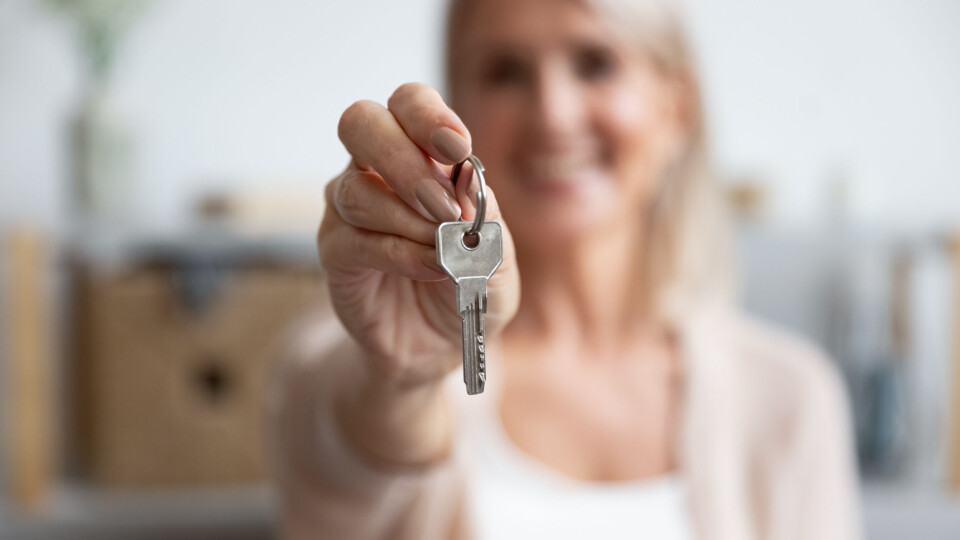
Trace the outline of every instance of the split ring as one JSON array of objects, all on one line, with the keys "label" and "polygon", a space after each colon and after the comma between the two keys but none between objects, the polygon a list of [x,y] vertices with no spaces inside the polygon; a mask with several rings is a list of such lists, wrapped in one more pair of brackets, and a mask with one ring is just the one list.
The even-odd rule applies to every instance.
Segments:
[{"label": "split ring", "polygon": [[478,233],[483,224],[485,219],[486,201],[485,191],[486,191],[485,179],[483,174],[484,168],[479,159],[472,154],[468,158],[455,164],[451,172],[451,179],[455,186],[464,163],[470,161],[478,178],[480,188],[477,194],[477,211],[473,226],[467,233],[471,235]]}]

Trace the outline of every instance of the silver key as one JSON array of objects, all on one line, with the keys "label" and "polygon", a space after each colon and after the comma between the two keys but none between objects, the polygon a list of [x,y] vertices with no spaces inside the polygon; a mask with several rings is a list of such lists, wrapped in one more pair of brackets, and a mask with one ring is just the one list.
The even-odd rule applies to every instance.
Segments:
[{"label": "silver key", "polygon": [[458,312],[463,319],[462,324],[464,380],[469,395],[483,393],[486,377],[486,364],[483,317],[487,307],[486,289],[488,280],[499,267],[502,261],[502,232],[500,223],[495,221],[483,221],[476,236],[467,234],[474,224],[470,222],[454,222],[442,223],[437,230],[437,255],[438,263],[456,284],[458,301],[457,306]]}]

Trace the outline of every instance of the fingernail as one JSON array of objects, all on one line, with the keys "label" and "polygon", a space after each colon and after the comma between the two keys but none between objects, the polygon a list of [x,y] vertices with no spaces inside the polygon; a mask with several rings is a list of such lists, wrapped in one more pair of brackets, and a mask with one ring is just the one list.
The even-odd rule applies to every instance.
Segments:
[{"label": "fingernail", "polygon": [[454,221],[460,217],[461,211],[459,206],[450,194],[433,178],[424,178],[418,181],[415,191],[416,196],[430,214],[435,218],[441,222]]},{"label": "fingernail", "polygon": [[467,158],[470,153],[470,146],[464,137],[449,127],[440,127],[432,135],[431,140],[438,151],[453,162],[458,162]]}]

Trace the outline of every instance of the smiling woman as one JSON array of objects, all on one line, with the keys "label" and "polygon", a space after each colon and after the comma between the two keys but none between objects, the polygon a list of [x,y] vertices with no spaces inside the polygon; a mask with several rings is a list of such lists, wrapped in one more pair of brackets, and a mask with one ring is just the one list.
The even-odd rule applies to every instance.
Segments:
[{"label": "smiling woman", "polygon": [[[282,497],[284,535],[290,538],[587,538],[847,539],[858,537],[848,422],[838,379],[824,357],[806,345],[744,317],[732,304],[726,233],[720,202],[709,173],[697,78],[684,37],[678,8],[673,0],[455,0],[448,25],[449,102],[425,84],[403,84],[384,106],[368,101],[355,102],[342,116],[338,134],[353,160],[330,184],[317,242],[336,318],[307,324],[280,365],[274,412],[277,479]],[[461,361],[460,321],[451,284],[437,266],[434,233],[439,222],[474,218],[475,183],[450,181],[451,167],[474,153],[483,159],[489,184],[487,218],[503,222],[503,263],[488,283],[486,394],[465,398],[456,373]]]},{"label": "smiling woman", "polygon": [[631,252],[646,246],[645,270],[634,275],[647,279],[649,307],[666,317],[689,301],[703,303],[705,291],[720,296],[730,293],[732,277],[725,223],[718,193],[709,172],[698,81],[676,3],[597,0],[590,2],[477,2],[453,1],[448,27],[447,73],[451,104],[471,129],[475,152],[483,157],[516,239],[524,244],[520,250],[552,249],[554,242],[567,244],[570,238],[622,227],[634,233]]}]

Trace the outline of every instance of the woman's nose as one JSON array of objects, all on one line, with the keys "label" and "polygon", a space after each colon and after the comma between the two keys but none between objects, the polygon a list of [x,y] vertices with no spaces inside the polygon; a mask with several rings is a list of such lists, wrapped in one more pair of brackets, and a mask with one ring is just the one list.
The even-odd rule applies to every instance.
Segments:
[{"label": "woman's nose", "polygon": [[534,104],[529,110],[538,135],[550,138],[572,134],[579,128],[584,120],[585,110],[582,95],[576,81],[559,66],[555,65],[546,65],[538,73],[536,86],[533,96]]}]

